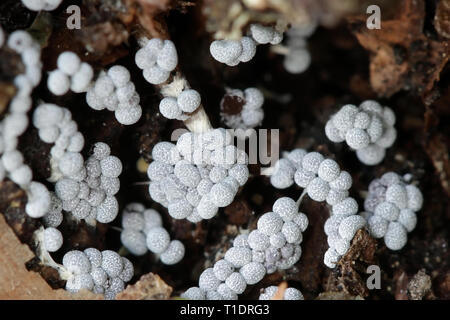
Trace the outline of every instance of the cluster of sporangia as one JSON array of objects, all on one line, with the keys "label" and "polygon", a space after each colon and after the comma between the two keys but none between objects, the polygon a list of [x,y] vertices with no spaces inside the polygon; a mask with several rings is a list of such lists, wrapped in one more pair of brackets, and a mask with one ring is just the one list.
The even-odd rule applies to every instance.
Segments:
[{"label": "cluster of sporangia", "polygon": [[408,183],[411,178],[409,174],[402,177],[393,172],[389,172],[384,174],[381,178],[373,180],[369,185],[368,194],[364,202],[365,216],[367,220],[368,228],[372,236],[376,238],[383,238],[387,247],[392,250],[400,250],[407,243],[407,233],[412,231],[415,227],[417,222],[416,212],[421,209],[423,202],[423,197],[421,191],[414,185]]},{"label": "cluster of sporangia", "polygon": [[325,225],[325,232],[328,237],[328,243],[330,247],[325,254],[324,259],[324,263],[332,269],[343,254],[344,255],[350,247],[350,242],[358,229],[362,228],[365,224],[365,219],[358,215],[358,203],[351,197],[349,197],[349,190],[352,184],[352,177],[348,172],[341,170],[337,162],[331,159],[326,159],[318,152],[307,152],[302,149],[296,149],[288,153],[276,163],[274,171],[270,179],[273,186],[277,188],[282,189],[289,187],[295,182],[298,186],[305,189],[305,191],[312,200],[320,202],[325,201],[332,206],[331,214]]},{"label": "cluster of sporangia", "polygon": [[[68,109],[44,102],[33,113],[33,122],[43,142],[54,144],[50,152],[51,175],[49,181],[55,183],[55,192],[49,192],[43,184],[32,181],[32,170],[23,163],[23,156],[17,149],[18,138],[28,127],[27,113],[32,105],[31,92],[41,79],[40,47],[27,32],[18,30],[12,33],[7,42],[8,47],[21,56],[26,71],[14,79],[18,92],[11,102],[9,112],[0,123],[0,180],[6,176],[26,190],[28,197],[26,212],[32,218],[42,218],[46,228],[36,233],[37,244],[46,252],[55,252],[61,247],[63,239],[57,228],[63,220],[62,210],[68,211],[75,220],[85,219],[90,224],[111,222],[118,215],[118,203],[114,196],[119,190],[122,165],[118,158],[110,155],[110,146],[100,142],[95,144],[93,153],[86,162],[80,153],[84,146],[84,139]],[[394,173],[389,173],[371,183],[365,205],[366,212],[358,216],[358,204],[348,194],[353,178],[333,160],[326,159],[319,153],[296,148],[277,162],[270,182],[277,188],[287,188],[296,182],[314,201],[325,201],[332,206],[331,216],[324,225],[330,247],[323,262],[332,269],[347,250],[357,230],[365,226],[367,217],[369,230],[374,237],[383,237],[388,247],[396,251],[406,244],[406,234],[414,229],[417,220],[415,213],[422,205],[421,191]],[[220,208],[229,205],[248,178],[247,154],[233,145],[233,136],[223,128],[212,129],[204,114],[196,118],[198,130],[181,135],[176,144],[160,141],[152,150],[153,162],[148,166],[149,192],[152,199],[166,207],[173,218],[196,222],[214,217]],[[298,211],[301,199],[297,202],[289,198],[280,198],[274,203],[273,210],[259,217],[256,230],[238,235],[224,257],[201,274],[198,287],[189,288],[182,296],[191,299],[236,299],[249,285],[256,284],[267,274],[292,267],[300,259],[302,235],[309,223],[306,215]],[[82,62],[73,52],[63,52],[57,59],[57,68],[48,75],[47,86],[54,95],[62,95],[71,90],[76,93],[85,92],[88,105],[97,110],[106,109],[114,111],[118,122],[127,125],[136,123],[141,116],[140,99],[127,68],[116,65],[100,73],[95,81],[92,66]],[[330,119],[325,128],[326,136],[334,142],[346,141],[364,164],[374,165],[382,161],[386,149],[392,145],[396,137],[394,112],[374,101],[365,101],[360,106],[346,105]],[[152,39],[140,41],[144,46],[136,53],[135,61],[149,83],[157,85],[163,98],[160,104],[160,113],[170,119],[188,120],[201,106],[200,93],[191,89],[181,74],[171,76],[178,63],[176,48],[171,40]],[[75,250],[65,253],[62,266],[53,263],[67,283],[65,289],[75,292],[84,288],[113,299],[133,276],[133,264],[113,251],[90,248],[83,252]],[[184,245],[178,240],[171,240],[158,212],[133,202],[123,211],[121,241],[132,254],[143,255],[148,250],[158,255],[162,262],[169,265],[179,262],[184,256]],[[217,40],[210,45],[210,52],[215,59],[231,66],[248,61],[255,55],[257,44],[280,44],[283,34],[270,27],[252,24],[247,35],[238,40]],[[263,117],[263,96],[258,89],[250,88],[243,91],[235,90],[228,93],[243,101],[242,111],[232,119],[225,119],[226,124],[234,128],[250,128],[260,125]],[[292,55],[285,58],[286,68],[294,73],[303,71],[309,63],[303,40],[311,31],[291,30],[287,47]],[[32,10],[52,10],[59,4],[59,0],[22,1]],[[284,291],[284,299],[303,299],[301,293],[292,287]],[[271,299],[276,291],[276,287],[267,287],[259,299]],[[0,28],[0,49],[5,41],[5,35]],[[294,57],[293,52],[301,52],[300,57]]]},{"label": "cluster of sporangia", "polygon": [[124,290],[126,282],[130,281],[134,273],[134,269],[132,263],[126,258],[113,251],[109,250],[100,251],[94,248],[88,248],[83,251],[73,250],[66,253],[63,258],[62,277],[67,279],[65,290],[72,292],[78,292],[79,290],[86,289],[97,294],[104,294],[104,298],[109,300],[114,299],[117,294]]},{"label": "cluster of sporangia", "polygon": [[195,133],[187,132],[181,135],[175,145],[168,142],[161,142],[155,145],[152,151],[153,160],[148,167],[147,173],[150,180],[149,193],[153,200],[168,208],[169,214],[176,219],[187,219],[192,222],[197,222],[203,219],[209,219],[215,216],[219,207],[225,207],[232,202],[240,186],[244,185],[248,179],[247,156],[245,152],[236,148],[233,144],[233,137],[227,130],[220,128],[201,133]]},{"label": "cluster of sporangia", "polygon": [[396,119],[394,112],[388,107],[382,107],[378,102],[371,100],[367,100],[360,104],[359,108],[354,105],[349,104],[344,106],[335,114],[331,118],[327,123],[325,127],[326,136],[332,141],[336,143],[346,141],[347,145],[356,151],[357,156],[360,161],[367,165],[377,165],[385,158],[385,149],[390,148],[395,141],[397,133],[394,127]]},{"label": "cluster of sporangia", "polygon": [[125,208],[122,214],[122,224],[121,241],[124,246],[134,255],[140,256],[145,254],[149,250],[153,253],[159,255],[161,262],[167,265],[172,265],[177,263],[184,257],[185,249],[183,244],[177,240],[170,241],[170,235],[162,225],[162,219],[159,213],[153,209],[147,209],[142,203],[130,203]]},{"label": "cluster of sporangia", "polygon": [[188,289],[182,296],[187,299],[201,300],[205,299],[212,300],[236,300],[238,295],[244,292],[248,285],[253,285],[261,281],[266,274],[271,274],[278,270],[290,269],[300,258],[301,252],[302,232],[306,230],[308,223],[306,215],[298,211],[298,204],[290,198],[284,197],[277,200],[274,204],[271,212],[264,213],[258,220],[256,229],[247,234],[240,234],[234,239],[233,246],[226,251],[223,259],[217,261],[214,266],[204,270],[199,278],[199,286]]}]

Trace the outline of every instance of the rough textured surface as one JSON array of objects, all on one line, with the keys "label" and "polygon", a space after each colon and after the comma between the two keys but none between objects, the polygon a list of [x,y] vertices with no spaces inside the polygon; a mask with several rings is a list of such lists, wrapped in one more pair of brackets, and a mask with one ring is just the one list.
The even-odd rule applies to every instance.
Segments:
[{"label": "rough textured surface", "polygon": [[[448,58],[448,1],[401,0],[396,7],[393,1],[372,1],[381,4],[383,16],[382,29],[369,33],[365,28],[365,8],[360,1],[348,1],[349,7],[335,7],[336,0],[324,0],[312,8],[311,1],[287,0],[282,8],[269,1],[251,1],[264,4],[262,8],[240,6],[238,17],[229,14],[229,8],[241,0],[218,1],[205,0],[198,6],[186,1],[151,1],[137,0],[111,1],[102,6],[100,0],[83,1],[83,24],[88,28],[72,33],[65,28],[48,28],[46,16],[28,12],[15,0],[3,0],[0,5],[0,23],[6,32],[32,27],[43,45],[44,72],[54,70],[59,52],[71,49],[97,70],[119,62],[129,69],[144,107],[141,121],[130,127],[120,126],[111,112],[90,110],[84,101],[84,96],[70,93],[62,97],[53,97],[40,85],[33,94],[33,98],[60,104],[70,109],[86,139],[85,157],[90,153],[89,146],[98,141],[108,143],[124,165],[118,197],[121,208],[127,203],[138,200],[153,206],[162,214],[165,225],[173,236],[186,244],[186,256],[180,264],[168,268],[147,255],[141,258],[130,257],[137,272],[131,283],[150,272],[161,277],[174,291],[175,296],[198,281],[199,274],[222,256],[240,229],[253,229],[258,216],[269,210],[277,198],[287,196],[297,199],[302,191],[294,186],[282,191],[273,189],[267,177],[258,175],[261,164],[250,165],[252,177],[239,193],[231,205],[221,210],[215,219],[196,224],[171,220],[165,209],[150,200],[147,189],[144,160],[150,163],[152,147],[159,141],[169,141],[172,130],[184,126],[178,121],[167,121],[158,111],[159,99],[157,91],[142,78],[133,58],[138,46],[133,35],[173,39],[179,53],[179,67],[191,84],[201,95],[203,105],[214,127],[221,126],[219,104],[227,86],[236,88],[257,87],[266,95],[264,128],[280,128],[280,150],[299,148],[318,151],[335,160],[351,174],[354,182],[350,194],[361,204],[368,183],[385,172],[412,173],[424,192],[425,203],[418,215],[418,226],[409,236],[408,244],[399,252],[392,252],[362,231],[358,233],[349,252],[335,270],[327,270],[322,261],[327,245],[322,226],[330,213],[328,207],[305,198],[301,207],[311,222],[304,235],[302,259],[292,269],[267,276],[257,285],[248,287],[241,298],[257,298],[261,288],[287,281],[290,287],[300,288],[306,299],[323,298],[350,299],[358,295],[368,299],[450,298],[449,204],[450,188],[449,132],[450,79],[446,62]],[[279,16],[298,23],[303,12],[323,20],[328,17],[335,21],[349,10],[356,14],[337,25],[326,24],[329,28],[319,27],[307,42],[312,58],[310,69],[296,76],[285,73],[281,57],[267,47],[259,47],[253,60],[234,68],[224,67],[209,57],[211,39],[244,34],[249,22],[273,24]],[[360,164],[352,152],[327,140],[323,130],[326,120],[342,106],[349,103],[356,104],[368,99],[375,99],[392,108],[398,117],[396,127],[400,135],[383,162],[375,168],[368,168]],[[64,220],[61,228],[66,240],[61,251],[89,248],[120,250],[119,233],[112,228],[120,225],[120,218],[109,225],[98,224],[96,228]],[[0,212],[21,242],[34,249],[30,238],[41,222],[27,218],[24,212],[27,195],[7,179],[0,186]],[[20,139],[19,146],[37,181],[44,181],[50,174],[48,159],[50,146],[41,142],[35,129],[29,128]],[[10,52],[0,52],[0,100],[8,101],[12,95],[11,80],[22,68],[18,57]],[[17,266],[26,264],[31,271],[23,274],[41,275],[54,290],[65,286],[53,269],[40,266],[32,252]],[[367,264],[378,264],[382,272],[382,290],[364,289]],[[430,295],[418,281],[416,286],[408,285],[422,268],[431,279]],[[67,18],[63,10],[53,12],[53,21],[60,22]],[[239,112],[239,101],[230,104],[230,113]],[[4,114],[7,102],[0,102],[0,115]],[[55,253],[55,260],[60,262],[63,254]]]},{"label": "rough textured surface", "polygon": [[134,285],[130,285],[122,292],[116,296],[116,300],[154,300],[169,299],[172,292],[172,288],[165,283],[159,276],[152,273],[144,275]]}]

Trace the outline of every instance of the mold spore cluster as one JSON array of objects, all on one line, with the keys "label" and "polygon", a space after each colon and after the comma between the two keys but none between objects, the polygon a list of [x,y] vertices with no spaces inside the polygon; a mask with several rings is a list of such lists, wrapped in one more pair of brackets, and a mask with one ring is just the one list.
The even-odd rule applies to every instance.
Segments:
[{"label": "mold spore cluster", "polygon": [[81,61],[79,57],[74,52],[68,51],[64,51],[57,57],[57,69],[50,72],[47,81],[47,86],[50,92],[55,95],[64,95],[70,90],[76,93],[86,92],[88,89],[94,76],[94,72],[90,64]]},{"label": "mold spore cluster", "polygon": [[162,219],[159,213],[153,209],[147,209],[142,203],[130,203],[125,208],[122,215],[122,223],[121,242],[133,255],[142,256],[149,250],[153,253],[158,255],[161,262],[167,265],[172,265],[178,263],[184,257],[185,249],[183,243],[178,240],[170,240],[170,236],[166,229],[162,226]]},{"label": "mold spore cluster", "polygon": [[283,63],[285,69],[290,73],[295,74],[299,74],[307,70],[311,62],[311,55],[308,49],[306,39],[313,34],[317,26],[317,23],[313,23],[303,26],[293,26],[286,32],[287,38],[286,42],[287,52],[284,58]]},{"label": "mold spore cluster", "polygon": [[325,201],[332,207],[331,214],[325,225],[325,232],[328,237],[328,243],[330,247],[325,254],[324,258],[324,262],[328,267],[333,268],[342,255],[346,253],[350,247],[350,243],[356,232],[365,225],[365,220],[362,216],[358,215],[358,203],[351,197],[349,197],[349,190],[352,184],[352,177],[348,172],[341,170],[337,162],[331,159],[327,159],[321,154],[317,152],[307,152],[303,149],[296,149],[285,154],[275,165],[274,171],[270,179],[272,185],[277,188],[282,189],[289,187],[295,182],[299,187],[304,188],[306,193],[312,200],[320,202]]},{"label": "mold spore cluster", "polygon": [[147,173],[150,180],[149,193],[152,199],[167,208],[170,215],[176,219],[187,219],[192,222],[198,222],[204,219],[210,219],[216,215],[219,207],[225,207],[232,202],[240,186],[244,185],[248,179],[249,173],[247,166],[248,158],[247,154],[233,145],[233,137],[230,132],[222,128],[218,128],[202,133],[195,133],[187,132],[181,135],[177,141],[176,145],[168,142],[161,142],[155,145],[152,151],[153,160],[148,167]]},{"label": "mold spore cluster", "polygon": [[330,119],[326,124],[325,129],[326,136],[333,142],[337,143],[345,141],[349,147],[356,151],[357,158],[364,164],[369,165],[378,165],[385,157],[386,149],[392,146],[396,139],[397,133],[394,127],[396,120],[394,112],[387,106],[383,107],[378,102],[371,100],[366,100],[357,107],[351,104],[345,105],[335,114]]},{"label": "mold spore cluster", "polygon": [[106,109],[110,111],[113,111],[118,122],[124,125],[131,125],[136,123],[141,117],[142,113],[142,109],[140,105],[140,96],[136,91],[135,86],[131,80],[130,73],[127,68],[119,65],[114,65],[106,71],[108,72],[102,71],[97,79],[90,86],[86,95],[86,102],[93,110],[101,110]]},{"label": "mold spore cluster", "polygon": [[302,241],[302,233],[306,230],[308,223],[307,216],[298,211],[298,205],[294,200],[285,197],[277,200],[272,207],[273,211],[263,214],[258,220],[256,229],[247,234],[240,234],[234,240],[233,245],[225,254],[224,258],[217,261],[213,267],[205,269],[199,278],[199,286],[190,288],[182,294],[183,298],[195,300],[236,300],[238,295],[243,293],[248,285],[253,285],[261,281],[266,274],[270,274],[278,270],[290,269],[300,258],[302,252],[300,245]]},{"label": "mold spore cluster", "polygon": [[282,33],[269,26],[264,26],[260,24],[252,24],[249,29],[248,36],[245,36],[238,40],[224,39],[226,40],[216,40],[211,43],[210,48],[210,53],[214,59],[229,66],[235,66],[242,62],[248,62],[253,58],[256,52],[256,46],[259,44],[265,44],[269,43],[274,45],[278,44],[282,41],[283,37]]},{"label": "mold spore cluster", "polygon": [[28,9],[34,11],[43,11],[41,10],[48,11],[52,11],[56,9],[61,3],[64,0],[21,0],[22,4]]},{"label": "mold spore cluster", "polygon": [[25,132],[29,124],[27,113],[32,108],[32,101],[31,94],[33,89],[39,84],[41,77],[42,64],[40,60],[41,48],[26,31],[20,30],[15,31],[6,37],[2,29],[0,35],[0,48],[6,43],[7,47],[20,55],[23,64],[25,68],[25,72],[14,77],[14,84],[18,91],[11,101],[9,107],[9,111],[0,122],[0,153],[1,157],[0,166],[0,181],[7,177],[17,184],[27,192],[28,201],[25,210],[28,215],[33,218],[41,218],[46,214],[50,206],[50,193],[44,185],[38,182],[32,181],[32,172],[29,166],[24,163],[24,159],[22,153],[17,149],[19,137]]},{"label": "mold spore cluster", "polygon": [[77,292],[80,290],[85,289],[97,294],[103,294],[106,300],[110,300],[115,299],[116,295],[124,290],[126,283],[131,280],[134,274],[134,268],[131,262],[126,258],[113,251],[109,250],[100,251],[94,248],[88,248],[83,251],[75,250],[70,251],[65,254],[62,261],[65,273],[66,283],[65,289],[70,292]]},{"label": "mold spore cluster", "polygon": [[404,178],[393,172],[387,172],[378,179],[375,179],[370,183],[368,193],[364,203],[365,213],[367,220],[368,228],[372,236],[376,238],[383,238],[387,247],[392,250],[400,250],[407,244],[407,233],[413,231],[417,222],[416,212],[422,208],[423,200],[423,196],[420,190],[415,185],[408,183],[408,174]]},{"label": "mold spore cluster", "polygon": [[55,183],[55,194],[62,202],[62,209],[71,213],[73,217],[79,220],[84,219],[91,222],[96,221],[103,223],[108,223],[114,220],[118,213],[118,203],[114,195],[120,190],[120,182],[118,177],[122,171],[122,164],[119,158],[111,155],[109,146],[101,142],[95,143],[93,153],[86,162],[81,154],[84,144],[84,137],[78,130],[77,123],[72,120],[70,111],[53,104],[40,104],[33,113],[33,124],[38,130],[39,137],[45,142],[54,144],[50,151],[51,155],[50,161],[52,172],[49,180]]},{"label": "mold spore cluster", "polygon": [[84,219],[90,222],[97,221],[101,223],[108,223],[114,220],[118,214],[119,208],[115,195],[120,189],[120,180],[118,178],[122,171],[122,164],[119,158],[110,154],[110,149],[108,145],[99,141],[94,146],[93,153],[84,163],[78,172],[74,176],[62,178],[56,183],[55,188],[57,196],[63,200],[63,209],[71,213],[73,217],[79,220]]},{"label": "mold spore cluster", "polygon": [[159,107],[161,114],[165,117],[169,119],[175,119],[183,121],[189,119],[189,114],[195,111],[200,106],[201,102],[201,97],[199,93],[195,90],[186,88],[179,93],[175,96],[173,95],[164,97],[160,102]]},{"label": "mold spore cluster", "polygon": [[143,76],[147,82],[156,85],[162,84],[168,80],[171,73],[176,67],[178,63],[178,58],[176,48],[174,44],[171,40],[164,40],[157,38],[149,39],[144,46],[136,52],[135,58],[135,62],[138,67],[143,70]]},{"label": "mold spore cluster", "polygon": [[[300,290],[290,287],[285,289],[283,295],[282,300],[304,300],[304,298]],[[263,289],[259,297],[259,300],[272,300],[277,292],[279,287],[275,286],[270,286],[264,289]]]},{"label": "mold spore cluster", "polygon": [[[264,101],[264,97],[261,91],[256,88],[248,88],[243,91],[238,89],[229,89],[221,101],[220,105],[221,109],[221,113],[220,113],[222,122],[228,127],[236,129],[248,129],[260,126],[264,118],[264,111],[262,107]],[[231,114],[227,110],[234,108],[228,104],[235,105],[240,105],[241,109],[240,112]]]}]

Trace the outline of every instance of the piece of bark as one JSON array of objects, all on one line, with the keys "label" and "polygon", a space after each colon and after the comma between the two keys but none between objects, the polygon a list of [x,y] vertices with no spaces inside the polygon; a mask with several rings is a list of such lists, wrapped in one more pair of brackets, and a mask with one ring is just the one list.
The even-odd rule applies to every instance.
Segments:
[{"label": "piece of bark", "polygon": [[33,300],[43,299],[46,300],[71,300],[69,299],[84,300],[101,299],[101,296],[85,291],[74,294],[69,293],[63,289],[53,290],[39,274],[32,271],[28,271],[25,266],[26,262],[34,258],[33,252],[29,249],[27,245],[21,243],[12,230],[6,222],[2,214],[0,214],[0,299]]},{"label": "piece of bark", "polygon": [[[435,96],[433,89],[440,78],[440,74],[449,59],[449,41],[445,39],[435,39],[423,33],[425,14],[425,4],[423,0],[402,0],[395,16],[387,19],[381,18],[381,29],[370,29],[366,27],[367,15],[349,18],[351,29],[362,46],[371,53],[370,64],[370,79],[372,87],[378,95],[389,97],[402,89],[411,90],[422,97],[424,103],[431,104]],[[385,12],[382,7],[380,12]]]},{"label": "piece of bark", "polygon": [[158,300],[169,299],[173,289],[168,285],[157,275],[152,273],[149,273],[142,276],[139,281],[134,284],[135,285],[130,285],[123,291],[116,296],[116,300]]}]

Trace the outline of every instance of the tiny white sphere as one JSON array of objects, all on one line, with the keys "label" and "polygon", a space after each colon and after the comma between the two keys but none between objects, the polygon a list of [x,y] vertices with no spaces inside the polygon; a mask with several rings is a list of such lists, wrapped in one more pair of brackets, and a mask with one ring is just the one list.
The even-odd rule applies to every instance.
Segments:
[{"label": "tiny white sphere", "polygon": [[398,218],[398,222],[402,224],[408,232],[409,232],[413,231],[417,223],[417,217],[414,211],[410,209],[402,209]]},{"label": "tiny white sphere", "polygon": [[108,75],[111,79],[116,87],[119,88],[124,86],[130,82],[130,73],[127,68],[124,67],[120,65],[116,65],[109,68],[109,69],[107,73]]},{"label": "tiny white sphere", "polygon": [[58,95],[63,95],[67,93],[70,88],[70,80],[68,76],[63,72],[58,69],[51,72],[50,73],[47,80],[47,84],[48,88],[53,94]]},{"label": "tiny white sphere", "polygon": [[101,223],[108,223],[114,220],[116,217],[118,213],[119,209],[118,207],[118,203],[115,197],[111,196],[106,196],[103,202],[97,207],[96,214],[96,220]]},{"label": "tiny white sphere", "polygon": [[64,201],[66,200],[70,200],[74,198],[78,195],[79,189],[79,185],[77,181],[68,178],[64,178],[62,179],[57,181],[55,185],[55,192],[58,197],[62,200]]},{"label": "tiny white sphere", "polygon": [[239,58],[243,51],[243,47],[241,42],[236,40],[216,40],[211,43],[210,48],[210,52],[213,58],[218,61],[223,63],[230,64],[234,64],[236,61],[239,62]]},{"label": "tiny white sphere", "polygon": [[304,300],[304,298],[302,294],[298,289],[292,288],[287,288],[284,293],[284,300]]},{"label": "tiny white sphere", "polygon": [[329,183],[330,188],[338,190],[349,190],[352,185],[352,178],[350,174],[346,171],[341,171],[338,177],[339,178],[337,178]]},{"label": "tiny white sphere", "polygon": [[389,221],[380,216],[375,215],[371,215],[368,220],[367,223],[370,234],[375,238],[380,238],[384,237],[387,231],[389,223]]},{"label": "tiny white sphere", "polygon": [[57,65],[58,69],[65,73],[66,75],[71,76],[72,76],[79,70],[81,62],[79,57],[73,52],[69,51],[65,51],[60,54],[57,59]]},{"label": "tiny white sphere", "polygon": [[94,85],[94,89],[95,95],[101,98],[105,98],[113,94],[115,88],[113,83],[110,77],[104,75],[99,77],[96,81]]},{"label": "tiny white sphere", "polygon": [[403,248],[407,242],[407,232],[405,228],[398,222],[390,222],[384,238],[385,243],[388,248],[395,251]]},{"label": "tiny white sphere", "polygon": [[103,270],[107,273],[109,277],[114,278],[118,277],[121,273],[123,269],[123,261],[121,256],[117,253],[111,250],[105,250],[103,251],[102,252],[102,261],[101,266]]},{"label": "tiny white sphere", "polygon": [[160,84],[164,82],[169,78],[170,74],[171,73],[163,69],[157,65],[153,65],[152,67],[145,69],[144,68],[143,75],[145,79],[145,80],[152,84],[156,84],[154,85]]},{"label": "tiny white sphere", "polygon": [[260,230],[260,231],[268,236],[275,234],[280,231],[283,225],[283,221],[282,219],[277,213],[273,212],[267,212],[260,217],[257,223],[258,230]]},{"label": "tiny white sphere", "polygon": [[292,199],[287,197],[283,197],[276,200],[273,206],[273,212],[277,213],[284,221],[288,221],[293,219],[298,212],[298,208],[297,203]]},{"label": "tiny white sphere", "polygon": [[356,150],[364,148],[368,146],[370,142],[370,138],[368,134],[362,129],[358,128],[353,128],[349,130],[348,130],[345,136],[346,141],[348,145],[352,148]]},{"label": "tiny white sphere", "polygon": [[237,294],[232,290],[224,283],[221,283],[217,289],[217,293],[221,295],[225,300],[237,300],[238,298]]},{"label": "tiny white sphere", "polygon": [[352,215],[347,217],[340,223],[339,228],[339,235],[344,239],[348,240],[352,240],[354,236],[358,230],[365,226],[366,222],[366,221],[362,216],[358,215]]},{"label": "tiny white sphere", "polygon": [[269,245],[269,237],[258,230],[257,229],[252,231],[251,231],[248,237],[248,242],[249,246],[254,250],[264,251]]},{"label": "tiny white sphere", "polygon": [[272,41],[275,35],[274,36],[275,30],[271,27],[267,27],[260,24],[253,24],[251,25],[250,26],[250,33],[254,40],[260,44],[266,44]]},{"label": "tiny white sphere", "polygon": [[159,52],[158,51],[157,59],[156,63],[157,61],[158,66],[164,70],[169,72],[175,69],[175,68],[178,63],[178,58],[176,48],[174,44],[171,40],[164,40],[163,46]]},{"label": "tiny white sphere", "polygon": [[355,199],[351,198],[352,197],[347,197],[347,198],[338,203],[332,207],[332,210],[333,214],[341,216],[348,216],[356,214],[358,211],[358,205]]},{"label": "tiny white sphere", "polygon": [[160,258],[162,263],[168,265],[172,265],[177,263],[183,259],[185,252],[185,248],[183,244],[183,243],[178,240],[172,240],[169,245],[167,249],[161,254]]},{"label": "tiny white sphere", "polygon": [[95,248],[88,248],[83,251],[84,253],[88,258],[90,262],[92,267],[101,267],[102,257],[101,251]]},{"label": "tiny white sphere", "polygon": [[168,233],[164,228],[160,227],[156,227],[148,231],[146,242],[147,240],[147,245],[148,249],[154,253],[161,253],[165,251],[169,246],[170,242],[170,237]]},{"label": "tiny white sphere", "polygon": [[178,105],[181,110],[185,112],[190,113],[194,111],[200,106],[201,100],[200,94],[195,90],[191,89],[188,89],[184,90],[178,95],[177,100]]},{"label": "tiny white sphere", "polygon": [[76,275],[78,275],[90,272],[91,268],[91,264],[87,256],[81,251],[77,250],[73,250],[68,252],[64,255],[62,263],[65,268],[70,272]]},{"label": "tiny white sphere", "polygon": [[185,198],[181,198],[173,201],[169,203],[168,207],[168,211],[171,217],[175,219],[184,219],[191,215],[193,210],[193,208]]},{"label": "tiny white sphere", "polygon": [[250,248],[244,247],[231,247],[225,254],[225,255],[224,259],[230,263],[236,268],[240,268],[252,261],[252,251]]},{"label": "tiny white sphere", "polygon": [[295,172],[294,176],[294,180],[297,185],[303,188],[306,188],[313,179],[315,179],[316,176],[314,172],[309,171],[301,167]]},{"label": "tiny white sphere", "polygon": [[238,272],[234,272],[225,280],[225,284],[233,291],[237,294],[240,294],[244,292],[246,288],[247,284],[244,277],[239,273]]},{"label": "tiny white sphere", "polygon": [[302,240],[302,234],[300,229],[298,225],[291,221],[287,221],[289,222],[285,222],[283,226],[281,231],[283,234],[287,242],[297,244],[301,242]]},{"label": "tiny white sphere", "polygon": [[235,193],[233,189],[228,185],[224,183],[216,183],[211,189],[209,195],[210,195],[210,199],[214,205],[215,204],[218,207],[225,207],[232,203],[234,199]]},{"label": "tiny white sphere", "polygon": [[318,177],[327,182],[330,182],[339,177],[340,171],[339,164],[338,166],[337,162],[331,159],[325,159],[320,165],[318,171]]},{"label": "tiny white sphere", "polygon": [[328,120],[325,126],[325,133],[328,139],[333,142],[338,143],[343,142],[345,139],[346,138],[342,136],[340,132],[334,125],[333,121],[331,120],[332,119]]},{"label": "tiny white sphere", "polygon": [[249,61],[253,58],[256,53],[256,44],[254,40],[250,37],[243,36],[240,41],[242,46],[242,52],[239,57],[239,61],[243,62],[247,62]]},{"label": "tiny white sphere", "polygon": [[399,209],[403,209],[407,208],[408,203],[407,192],[405,186],[402,184],[394,184],[389,186],[386,190],[385,197],[386,201],[396,205]]},{"label": "tiny white sphere", "polygon": [[305,155],[302,160],[302,167],[306,170],[314,173],[317,174],[320,165],[324,160],[324,158],[320,153],[316,152],[310,152]]},{"label": "tiny white sphere", "polygon": [[68,152],[63,155],[63,157],[59,160],[58,164],[59,168],[64,175],[69,176],[70,176],[78,172],[83,168],[84,162],[83,156],[79,153],[75,152]]},{"label": "tiny white sphere", "polygon": [[205,300],[205,292],[201,289],[197,287],[191,287],[183,293],[181,295],[182,298],[190,300]]},{"label": "tiny white sphere", "polygon": [[374,214],[383,218],[389,221],[395,221],[397,220],[400,213],[400,211],[398,207],[394,204],[389,202],[382,202],[377,205],[375,209]]},{"label": "tiny white sphere", "polygon": [[144,234],[142,232],[131,229],[124,229],[121,233],[121,237],[120,235],[121,242],[127,249],[129,251],[134,255],[139,256],[143,255],[148,251],[147,247],[146,238]]},{"label": "tiny white sphere", "polygon": [[165,97],[160,101],[159,108],[160,111],[163,116],[169,119],[177,119],[182,115],[182,111],[179,106],[176,99],[172,97]]},{"label": "tiny white sphere", "polygon": [[221,282],[219,279],[217,279],[214,273],[213,268],[206,268],[202,273],[199,278],[199,288],[205,291],[212,291],[217,290],[217,289]]},{"label": "tiny white sphere", "polygon": [[233,273],[234,272],[234,268],[232,264],[226,260],[222,259],[216,262],[213,267],[214,275],[215,273],[216,278],[222,281],[225,281],[227,277]]},{"label": "tiny white sphere", "polygon": [[70,88],[73,92],[78,93],[87,91],[90,84],[93,78],[94,74],[94,72],[91,66],[87,63],[86,62],[82,62],[78,70],[71,78],[71,83]]},{"label": "tiny white sphere", "polygon": [[407,185],[406,187],[408,202],[408,208],[414,211],[417,211],[421,209],[423,204],[423,197],[422,193],[416,186],[412,185]]},{"label": "tiny white sphere", "polygon": [[54,252],[58,251],[61,247],[63,243],[63,237],[61,233],[58,229],[50,227],[51,228],[47,228],[42,232],[44,232],[43,237],[43,241],[44,249],[48,251],[49,252]]},{"label": "tiny white sphere", "polygon": [[122,164],[119,158],[110,155],[101,160],[100,159],[100,164],[102,172],[102,174],[108,177],[116,178],[117,177],[121,174],[122,170]]},{"label": "tiny white sphere", "polygon": [[315,178],[310,182],[306,188],[309,197],[315,201],[321,202],[326,200],[328,194],[330,189],[329,184],[325,181],[318,177],[316,178]]}]

